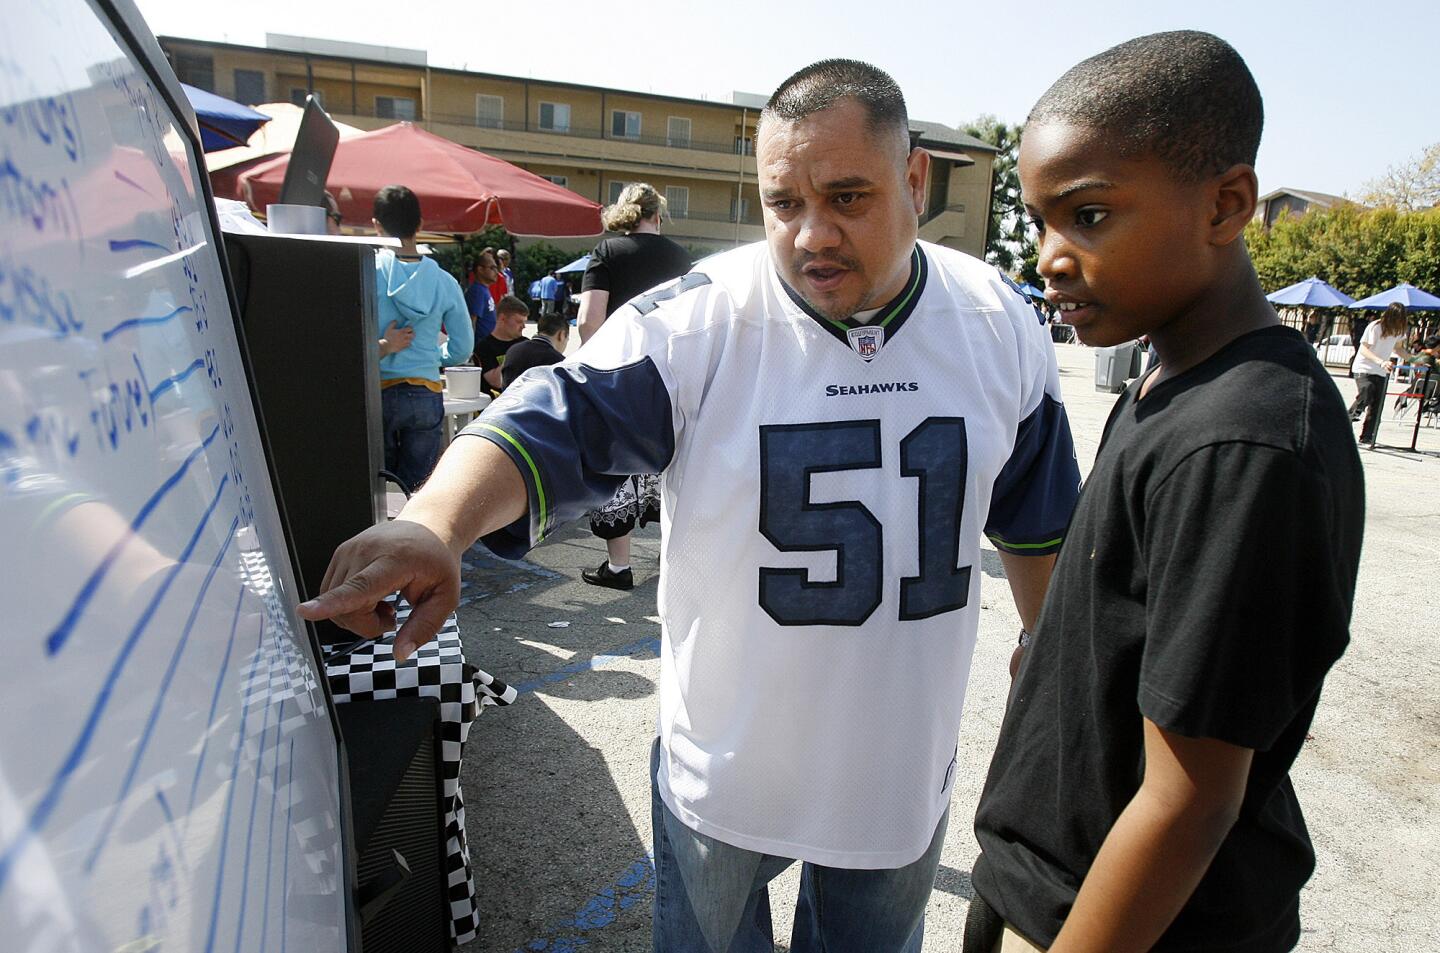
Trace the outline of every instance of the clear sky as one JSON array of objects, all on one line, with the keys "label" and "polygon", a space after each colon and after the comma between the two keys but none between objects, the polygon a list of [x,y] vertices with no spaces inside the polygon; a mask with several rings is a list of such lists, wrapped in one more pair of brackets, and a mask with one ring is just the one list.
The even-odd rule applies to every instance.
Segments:
[{"label": "clear sky", "polygon": [[1262,192],[1283,186],[1356,194],[1364,183],[1440,139],[1440,4],[1432,0],[1214,0],[1205,4],[1172,0],[1098,0],[1064,5],[927,0],[839,0],[823,5],[790,0],[728,0],[700,3],[677,0],[502,2],[334,0],[260,0],[223,4],[207,0],[135,0],[155,33],[263,46],[266,31],[428,50],[430,64],[676,95],[728,100],[731,89],[766,94],[792,71],[820,57],[843,56],[868,60],[891,72],[904,90],[912,117],[958,125],[984,112],[1020,122],[1037,96],[1071,64],[1130,37],[1164,29],[1211,30],[1233,44],[1247,60],[1264,95],[1267,115],[1258,168]]}]

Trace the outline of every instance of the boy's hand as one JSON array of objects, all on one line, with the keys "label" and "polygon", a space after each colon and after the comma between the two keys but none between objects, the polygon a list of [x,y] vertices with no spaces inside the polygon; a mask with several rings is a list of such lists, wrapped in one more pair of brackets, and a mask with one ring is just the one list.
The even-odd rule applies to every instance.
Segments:
[{"label": "boy's hand", "polygon": [[413,609],[395,638],[394,655],[401,662],[434,637],[460,600],[460,557],[433,531],[422,524],[401,518],[369,528],[337,548],[321,584],[321,595],[299,606],[299,615],[308,620],[331,619],[343,627],[366,638],[378,638],[394,625],[394,611],[384,600],[398,590]]}]

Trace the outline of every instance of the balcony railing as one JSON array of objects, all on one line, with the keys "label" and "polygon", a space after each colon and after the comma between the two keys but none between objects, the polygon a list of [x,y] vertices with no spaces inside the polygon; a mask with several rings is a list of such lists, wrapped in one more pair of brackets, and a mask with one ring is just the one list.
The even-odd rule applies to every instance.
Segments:
[{"label": "balcony railing", "polygon": [[[741,155],[754,155],[753,140],[727,142],[657,135],[617,136],[610,127],[591,127],[572,124],[564,126],[542,126],[539,122],[526,120],[500,120],[478,117],[474,114],[457,114],[432,111],[428,117],[429,121],[487,129],[515,132],[541,133],[595,140],[606,140],[722,154]],[[394,118],[378,115],[374,107],[350,103],[350,115],[373,118]],[[344,113],[343,105],[336,103],[334,107],[335,111]]]}]

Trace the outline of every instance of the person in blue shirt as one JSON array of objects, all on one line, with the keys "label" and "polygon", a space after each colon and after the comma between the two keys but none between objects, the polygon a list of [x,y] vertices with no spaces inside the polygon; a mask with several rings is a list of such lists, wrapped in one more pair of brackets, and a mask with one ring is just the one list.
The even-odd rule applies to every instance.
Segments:
[{"label": "person in blue shirt", "polygon": [[474,340],[484,340],[495,330],[497,317],[494,298],[488,286],[494,284],[500,273],[493,252],[487,249],[477,259],[464,295],[466,304],[473,324]]},{"label": "person in blue shirt", "polygon": [[441,365],[468,363],[473,350],[474,332],[458,282],[431,259],[420,256],[414,239],[421,226],[420,200],[406,186],[392,185],[378,191],[374,200],[373,223],[379,235],[400,239],[399,250],[382,249],[376,257],[377,329],[380,333],[382,406],[385,468],[413,492],[429,477],[443,449],[443,407]]},{"label": "person in blue shirt", "polygon": [[540,279],[539,285],[541,314],[555,313],[556,309],[556,303],[559,298],[559,290],[563,285],[553,272]]}]

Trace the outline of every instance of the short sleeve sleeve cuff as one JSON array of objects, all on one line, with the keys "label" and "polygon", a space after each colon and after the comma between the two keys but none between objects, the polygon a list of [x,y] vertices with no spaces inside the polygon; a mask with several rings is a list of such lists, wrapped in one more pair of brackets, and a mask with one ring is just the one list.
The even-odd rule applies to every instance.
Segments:
[{"label": "short sleeve sleeve cuff", "polygon": [[1012,454],[995,482],[984,532],[998,550],[1014,555],[1041,556],[1058,552],[1078,498],[1080,480],[1070,428],[1063,404],[1046,394],[1032,413],[1019,424]]}]

